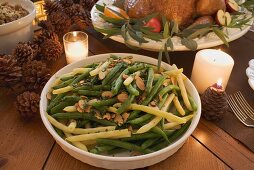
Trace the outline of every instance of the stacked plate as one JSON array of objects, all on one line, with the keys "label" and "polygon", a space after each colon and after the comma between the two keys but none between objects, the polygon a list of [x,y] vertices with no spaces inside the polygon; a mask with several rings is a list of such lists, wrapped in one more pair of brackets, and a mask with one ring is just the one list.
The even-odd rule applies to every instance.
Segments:
[{"label": "stacked plate", "polygon": [[252,89],[254,90],[254,59],[253,59],[249,61],[249,66],[246,70],[246,75],[247,75],[249,79],[248,78],[248,82]]}]

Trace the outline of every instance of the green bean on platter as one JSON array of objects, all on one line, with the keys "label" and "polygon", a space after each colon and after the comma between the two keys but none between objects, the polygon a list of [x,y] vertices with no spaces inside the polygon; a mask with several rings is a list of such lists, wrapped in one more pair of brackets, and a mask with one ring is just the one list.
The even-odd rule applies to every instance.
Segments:
[{"label": "green bean on platter", "polygon": [[[187,91],[180,91],[184,88],[181,80],[178,86],[178,82],[170,80],[179,80],[179,74],[183,72],[176,71],[172,74],[165,73],[164,68],[157,72],[157,67],[152,65],[141,62],[133,61],[131,56],[122,58],[117,56],[111,56],[103,62],[90,64],[86,66],[72,70],[71,72],[57,78],[47,95],[48,103],[46,116],[58,135],[76,147],[94,154],[101,154],[105,155],[123,151],[131,151],[141,154],[148,154],[164,148],[180,138],[187,130],[198,107],[193,98]],[[179,102],[171,102],[174,100],[179,99]],[[180,127],[177,131],[174,126]]]}]

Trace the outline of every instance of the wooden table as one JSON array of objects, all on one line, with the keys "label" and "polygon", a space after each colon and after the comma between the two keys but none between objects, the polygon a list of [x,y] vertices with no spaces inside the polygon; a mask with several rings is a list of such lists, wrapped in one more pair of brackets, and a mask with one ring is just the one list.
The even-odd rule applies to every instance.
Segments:
[{"label": "wooden table", "polygon": [[[0,111],[1,115],[0,124],[0,169],[74,169],[98,169],[74,159],[62,150],[47,131],[38,115],[32,122],[26,122],[22,121],[14,106],[14,96],[3,91],[0,91]],[[254,169],[254,153],[249,150],[244,146],[211,122],[201,119],[195,131],[182,148],[175,154],[166,160],[145,169],[153,170],[158,169],[236,169]],[[254,97],[253,92],[247,84],[247,78],[245,75],[245,71],[248,61],[254,56],[254,33],[249,32],[243,37],[231,43],[229,50],[223,46],[217,47],[222,49],[232,55],[235,61],[235,65],[234,70],[228,85],[227,92],[234,92],[240,89],[248,99],[254,107]],[[121,44],[108,40],[103,40],[101,35],[92,30],[88,30],[90,55],[105,53],[120,52],[138,53],[153,57],[157,57],[157,53],[142,50],[138,51],[133,51]],[[191,73],[195,52],[175,52],[171,54],[172,56],[172,61],[180,67],[183,67],[185,74],[189,77]],[[56,71],[65,65],[64,57],[56,63],[52,65],[52,70]]]}]

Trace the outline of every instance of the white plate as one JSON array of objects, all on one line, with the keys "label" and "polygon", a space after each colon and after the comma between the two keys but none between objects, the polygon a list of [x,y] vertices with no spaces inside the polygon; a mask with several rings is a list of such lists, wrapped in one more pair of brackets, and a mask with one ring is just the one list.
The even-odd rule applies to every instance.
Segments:
[{"label": "white plate", "polygon": [[[186,132],[176,141],[167,147],[163,149],[156,152],[144,155],[138,156],[131,156],[127,153],[114,157],[110,156],[105,156],[93,154],[79,149],[70,144],[63,139],[57,134],[48,120],[45,115],[48,102],[47,101],[46,95],[51,88],[51,86],[58,76],[71,72],[75,68],[81,67],[85,65],[97,62],[105,61],[111,54],[102,54],[94,56],[88,58],[66,66],[60,70],[54,75],[50,79],[45,86],[41,94],[40,107],[40,112],[42,120],[49,133],[53,136],[56,141],[62,148],[65,151],[75,158],[85,163],[98,167],[109,169],[132,169],[146,167],[157,163],[167,158],[176,152],[185,142],[195,129],[199,121],[201,114],[201,103],[199,95],[196,89],[189,79],[184,82],[187,90],[197,104],[198,108],[197,112],[193,118],[192,122],[190,126]],[[158,60],[148,57],[136,54],[120,53],[113,54],[120,57],[129,56],[133,56],[133,61],[140,61],[156,65]],[[168,70],[172,69],[171,66],[163,62],[162,67]],[[192,155],[185,155],[186,157]]]},{"label": "white plate", "polygon": [[251,88],[254,90],[254,59],[253,59],[249,61],[249,66],[246,70],[246,75],[247,75],[249,79],[248,78],[248,82]]},{"label": "white plate", "polygon": [[[199,39],[194,39],[197,41],[198,45],[198,49],[210,48],[211,47],[217,46],[223,44],[223,42],[213,33],[209,33],[208,35]],[[158,51],[162,48],[164,43],[162,42],[158,42],[148,39],[146,40],[150,41],[148,43],[144,43],[141,45],[136,41],[131,38],[128,41],[129,44],[137,47],[151,51]],[[227,32],[229,37],[228,42],[238,39],[246,33],[247,33],[251,26],[245,26],[242,30],[238,29],[226,29],[225,32]],[[102,28],[105,26],[105,21],[99,17],[99,11],[97,10],[95,6],[94,6],[91,11],[91,17],[93,25],[97,27]],[[189,49],[182,45],[179,37],[173,37],[172,39],[174,46],[174,51],[189,51]],[[101,5],[105,3],[106,5],[110,5],[114,2],[111,0],[100,0],[96,3]],[[122,43],[124,43],[122,36],[118,35],[120,36],[115,36],[109,37],[113,40]],[[252,25],[253,21],[253,20],[248,24]],[[170,50],[170,48],[167,49]]]}]

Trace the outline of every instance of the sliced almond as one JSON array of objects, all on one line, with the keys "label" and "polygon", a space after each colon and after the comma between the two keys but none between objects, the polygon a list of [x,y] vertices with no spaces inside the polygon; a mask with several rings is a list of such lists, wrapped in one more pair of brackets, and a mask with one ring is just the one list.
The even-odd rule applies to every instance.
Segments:
[{"label": "sliced almond", "polygon": [[112,106],[116,108],[122,107],[120,106],[123,104],[120,103],[116,103]]},{"label": "sliced almond", "polygon": [[80,98],[84,100],[88,98],[85,96],[80,96]]},{"label": "sliced almond", "polygon": [[76,107],[78,112],[83,113],[84,113],[84,110],[82,109],[78,106]]},{"label": "sliced almond", "polygon": [[130,59],[126,58],[122,59],[122,61],[128,64],[132,64],[132,61]]},{"label": "sliced almond", "polygon": [[113,97],[113,93],[110,91],[106,91],[102,92],[102,97],[108,98],[112,98]]},{"label": "sliced almond", "polygon": [[126,100],[128,99],[128,95],[126,93],[122,93],[117,96],[118,101],[120,101],[122,103]]},{"label": "sliced almond", "polygon": [[125,122],[126,122],[130,114],[126,112],[122,114],[123,120]]},{"label": "sliced almond", "polygon": [[91,107],[93,106],[86,106],[85,110],[84,108],[84,112],[90,113],[89,112],[91,111]]},{"label": "sliced almond", "polygon": [[111,114],[109,113],[105,113],[107,114],[103,115],[103,119],[110,120],[111,118]]},{"label": "sliced almond", "polygon": [[117,114],[115,118],[114,117],[114,122],[118,124],[119,126],[123,124],[123,119],[121,115]]},{"label": "sliced almond", "polygon": [[165,87],[169,85],[171,81],[171,79],[166,79],[165,81],[164,79],[163,86],[165,86]]},{"label": "sliced almond", "polygon": [[95,115],[96,118],[99,119],[103,119],[100,113],[98,112],[96,112]]},{"label": "sliced almond", "polygon": [[92,99],[88,101],[88,105],[92,105],[94,103],[98,101],[98,99]]},{"label": "sliced almond", "polygon": [[52,93],[47,93],[46,97],[47,97],[48,100],[51,100],[52,98]]},{"label": "sliced almond", "polygon": [[122,75],[123,79],[127,79],[129,76],[125,74]]},{"label": "sliced almond", "polygon": [[150,105],[153,107],[157,106],[156,105],[156,103],[157,102],[154,101],[150,102]]},{"label": "sliced almond", "polygon": [[78,105],[81,109],[84,109],[84,106],[86,102],[85,100],[79,100]]},{"label": "sliced almond", "polygon": [[135,76],[136,84],[139,89],[143,91],[145,90],[145,84],[143,80],[141,80],[143,79],[138,76]]},{"label": "sliced almond", "polygon": [[116,116],[116,114],[111,114],[111,118],[114,119]]},{"label": "sliced almond", "polygon": [[128,130],[132,132],[133,130],[132,126],[130,125],[129,124]]},{"label": "sliced almond", "polygon": [[99,74],[99,79],[102,80],[105,78],[107,73],[105,72],[107,71],[100,71]]},{"label": "sliced almond", "polygon": [[82,80],[78,83],[82,84],[85,83],[85,82],[86,81]]}]

